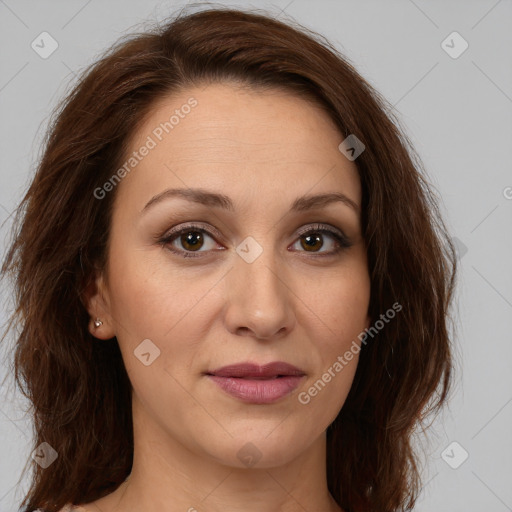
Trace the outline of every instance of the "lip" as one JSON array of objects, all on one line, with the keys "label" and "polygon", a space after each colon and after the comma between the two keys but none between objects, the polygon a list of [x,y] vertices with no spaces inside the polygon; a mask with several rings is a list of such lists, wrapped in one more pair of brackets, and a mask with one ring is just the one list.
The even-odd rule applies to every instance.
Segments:
[{"label": "lip", "polygon": [[299,385],[305,374],[302,370],[288,363],[277,361],[262,365],[251,363],[239,363],[222,367],[206,373],[209,378],[228,394],[247,403],[266,404],[275,402],[289,394]]}]

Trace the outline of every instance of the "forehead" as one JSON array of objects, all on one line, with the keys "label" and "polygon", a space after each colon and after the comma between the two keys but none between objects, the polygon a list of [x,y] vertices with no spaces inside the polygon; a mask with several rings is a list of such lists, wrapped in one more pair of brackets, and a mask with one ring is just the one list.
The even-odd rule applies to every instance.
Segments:
[{"label": "forehead", "polygon": [[[332,120],[315,104],[308,100],[278,89],[249,88],[229,83],[221,83],[186,90],[161,99],[154,105],[139,134],[143,136],[164,124],[175,114],[172,127],[168,134],[163,125],[162,142],[172,144],[173,140],[184,150],[191,146],[205,148],[213,155],[219,146],[223,146],[235,149],[238,145],[244,151],[259,155],[262,151],[279,153],[279,148],[293,147],[298,156],[307,156],[315,145],[318,149],[330,146],[334,138],[336,142],[341,137]],[[227,158],[223,151],[219,148],[218,152]],[[198,103],[193,107],[186,106],[194,102]]]},{"label": "forehead", "polygon": [[319,106],[296,95],[277,89],[249,88],[230,83],[223,83],[187,89],[160,99],[152,108],[130,142],[129,154],[145,146],[152,146],[137,163],[137,167],[123,180],[122,187],[146,196],[172,185],[209,187],[218,190],[249,193],[277,188],[281,194],[286,194],[288,190],[296,196],[309,192],[323,192],[337,189],[347,194],[356,202],[360,202],[360,186],[357,167],[340,152],[338,147],[343,137],[329,116]]}]

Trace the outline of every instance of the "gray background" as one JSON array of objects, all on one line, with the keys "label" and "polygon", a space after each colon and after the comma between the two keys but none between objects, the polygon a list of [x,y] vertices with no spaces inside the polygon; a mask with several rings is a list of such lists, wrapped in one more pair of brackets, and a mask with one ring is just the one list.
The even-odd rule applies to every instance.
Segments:
[{"label": "gray background", "polygon": [[[456,303],[457,335],[456,339],[457,371],[455,392],[449,408],[433,425],[426,451],[425,484],[416,510],[423,512],[512,511],[512,273],[510,264],[512,252],[512,122],[512,0],[448,1],[335,1],[277,0],[273,2],[224,1],[223,5],[264,8],[285,20],[287,15],[326,36],[353,62],[361,73],[395,106],[404,129],[414,143],[443,202],[443,212],[460,251],[460,277]],[[146,20],[162,19],[187,2],[70,0],[64,1],[0,0],[0,159],[0,202],[1,244],[3,254],[12,211],[29,181],[49,114],[78,71],[95,60],[99,53],[132,27]],[[9,379],[1,389],[0,430],[0,511],[16,511],[28,482],[20,479],[21,470],[30,453],[31,429],[26,402]],[[42,31],[48,31],[60,46],[48,59],[42,59],[30,46]],[[448,55],[441,43],[455,30],[470,44],[467,50],[455,59]],[[461,41],[447,42],[455,52],[461,47]],[[8,372],[5,360],[0,367],[0,379]],[[0,311],[4,322],[8,312],[7,305]],[[462,464],[464,450],[470,455]],[[2,300],[10,293],[2,290]]]}]

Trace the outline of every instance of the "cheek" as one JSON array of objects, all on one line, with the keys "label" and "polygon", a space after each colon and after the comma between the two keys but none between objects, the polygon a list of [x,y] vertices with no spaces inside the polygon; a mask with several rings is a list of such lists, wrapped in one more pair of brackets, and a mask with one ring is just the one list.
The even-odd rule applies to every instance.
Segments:
[{"label": "cheek", "polygon": [[[318,355],[317,364],[314,365],[314,370],[298,393],[297,400],[300,408],[307,412],[307,422],[313,422],[312,428],[317,430],[317,434],[327,427],[336,417],[343,406],[350,390],[357,368],[361,347],[361,343],[358,337],[365,329],[366,311],[367,302],[364,294],[357,296],[341,294],[334,299],[335,307],[325,305],[325,311],[329,324],[329,329],[317,330],[317,336],[311,333],[312,345],[311,352]],[[343,299],[352,300],[350,308]]]},{"label": "cheek", "polygon": [[[357,367],[361,345],[361,335],[367,326],[367,318],[370,293],[370,280],[365,266],[356,266],[341,272],[336,280],[321,280],[318,287],[311,294],[311,287],[308,299],[311,311],[309,325],[317,325],[309,335],[320,358],[315,374],[310,377],[297,397],[299,404],[309,410],[317,425],[328,425],[333,421],[342,407],[350,390]],[[313,320],[314,315],[321,319],[321,323]]]},{"label": "cheek", "polygon": [[[111,291],[111,310],[116,326],[117,336],[127,371],[134,388],[147,399],[158,388],[177,404],[187,403],[181,384],[188,386],[193,377],[204,369],[201,365],[201,343],[207,338],[218,300],[214,294],[204,292],[213,288],[219,280],[219,276],[212,273],[194,275],[170,264],[162,254],[157,258],[148,251],[133,251],[124,255],[113,247],[111,260],[117,264],[111,266],[109,279]],[[153,361],[148,366],[144,366],[144,358],[140,356],[149,352],[145,362]]]},{"label": "cheek", "polygon": [[304,299],[311,311],[311,315],[319,318],[324,326],[325,335],[320,338],[324,340],[325,348],[327,352],[343,350],[347,343],[350,345],[351,340],[359,335],[367,327],[369,301],[370,297],[370,280],[366,267],[360,264],[343,267],[335,275],[331,275],[327,278],[318,279],[310,282],[304,295]]},{"label": "cheek", "polygon": [[189,321],[189,315],[198,306],[205,294],[205,290],[210,288],[214,282],[214,278],[201,277],[180,271],[179,267],[168,262],[164,253],[155,258],[155,248],[146,252],[142,250],[132,251],[132,254],[122,255],[119,250],[112,249],[111,260],[115,265],[111,264],[110,277],[110,288],[114,291],[111,296],[111,310],[115,320],[130,338],[152,337],[162,341],[179,329],[183,321]]}]

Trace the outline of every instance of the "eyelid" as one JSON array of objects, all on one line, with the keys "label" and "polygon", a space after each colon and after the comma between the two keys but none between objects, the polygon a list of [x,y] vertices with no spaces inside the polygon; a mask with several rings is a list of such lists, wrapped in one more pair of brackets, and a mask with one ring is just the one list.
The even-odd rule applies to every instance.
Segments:
[{"label": "eyelid", "polygon": [[296,232],[299,237],[311,232],[332,232],[337,233],[339,237],[344,239],[348,239],[346,235],[342,231],[335,227],[327,224],[318,223],[314,223],[305,226],[301,228]]}]

